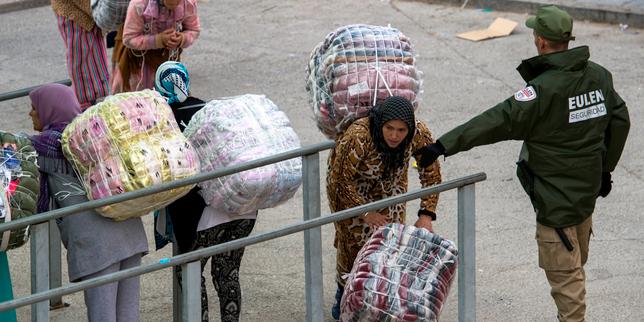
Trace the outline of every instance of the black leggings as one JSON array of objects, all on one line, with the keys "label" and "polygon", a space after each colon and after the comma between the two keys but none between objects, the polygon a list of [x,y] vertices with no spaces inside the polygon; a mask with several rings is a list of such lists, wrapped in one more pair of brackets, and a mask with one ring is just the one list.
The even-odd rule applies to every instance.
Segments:
[{"label": "black leggings", "polygon": [[[241,289],[239,281],[239,270],[244,252],[244,248],[240,248],[229,252],[219,254],[212,256],[211,267],[211,273],[214,286],[218,294],[220,306],[221,322],[235,322],[239,321],[241,302]],[[256,221],[255,219],[243,219],[229,222],[201,231],[197,232],[196,240],[192,250],[203,248],[223,243],[248,236],[251,233]],[[208,300],[205,283],[205,279],[202,275],[201,280],[201,292],[202,322],[208,322]],[[201,261],[201,268],[202,274],[209,258],[203,258]],[[177,270],[179,285],[181,285],[181,270],[179,265]]]}]

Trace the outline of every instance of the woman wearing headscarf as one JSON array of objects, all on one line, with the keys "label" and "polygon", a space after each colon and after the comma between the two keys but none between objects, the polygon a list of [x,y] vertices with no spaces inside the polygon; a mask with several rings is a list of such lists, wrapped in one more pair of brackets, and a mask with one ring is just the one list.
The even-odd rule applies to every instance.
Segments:
[{"label": "woman wearing headscarf", "polygon": [[[179,251],[183,253],[223,243],[248,236],[254,227],[257,215],[257,210],[247,214],[229,215],[207,205],[199,193],[200,188],[196,187],[185,196],[177,200],[166,208],[172,223],[172,227]],[[239,321],[241,310],[241,286],[239,280],[239,271],[245,248],[240,248],[228,252],[201,259],[201,269],[202,273],[209,259],[211,260],[211,270],[212,280],[218,295],[221,321],[228,322],[234,322]],[[155,80],[155,89],[165,97],[172,108],[176,120],[183,131],[195,113],[203,107],[204,101],[189,95],[189,77],[187,69],[183,64],[173,61],[169,61],[162,64],[157,70]],[[207,322],[209,318],[208,299],[205,283],[205,279],[202,275],[201,287],[202,322]],[[177,266],[178,279],[181,286],[180,266]]]},{"label": "woman wearing headscarf", "polygon": [[[408,165],[414,151],[433,141],[431,134],[424,123],[415,119],[413,107],[410,101],[402,97],[392,96],[380,102],[370,110],[368,117],[359,119],[352,123],[347,130],[336,139],[336,147],[331,151],[328,162],[327,194],[331,211],[335,212],[380,200],[387,197],[406,193],[408,185]],[[358,252],[378,227],[391,223],[405,223],[406,216],[405,204],[398,204],[376,211],[367,212],[363,215],[340,221],[335,223],[336,270],[338,287],[336,294],[336,302],[332,309],[332,315],[337,320],[340,314],[340,301],[342,297],[345,283],[342,277],[350,272]],[[432,230],[432,221],[436,219],[435,211],[438,200],[438,194],[423,197],[415,226]],[[421,185],[425,187],[441,183],[440,165],[437,161],[427,167],[418,169]]]},{"label": "woman wearing headscarf", "polygon": [[[169,241],[175,241],[180,253],[185,253],[191,249],[195,241],[197,226],[206,204],[198,192],[201,188],[195,187],[187,194],[166,207],[166,218],[160,217],[160,212],[155,212],[155,238],[157,250],[163,248]],[[190,80],[187,68],[182,63],[175,61],[167,61],[160,65],[155,74],[154,84],[155,90],[165,97],[182,132],[190,121],[193,115],[203,107],[205,102],[198,98],[191,96],[189,92]]]},{"label": "woman wearing headscarf", "polygon": [[[67,250],[69,281],[76,282],[115,272],[140,265],[141,258],[148,250],[146,235],[140,217],[118,222],[101,216],[93,209],[57,219],[62,241]],[[42,132],[30,138],[38,154],[38,162],[41,174],[41,183],[39,199],[37,205],[38,214],[50,210],[50,204],[55,208],[63,208],[88,201],[86,192],[70,164],[64,157],[61,146],[61,136],[65,128],[81,111],[79,103],[70,87],[58,84],[46,84],[30,92],[32,108],[29,114],[32,118],[34,131]],[[137,276],[85,290],[84,295],[89,322],[139,321],[140,282]]]}]

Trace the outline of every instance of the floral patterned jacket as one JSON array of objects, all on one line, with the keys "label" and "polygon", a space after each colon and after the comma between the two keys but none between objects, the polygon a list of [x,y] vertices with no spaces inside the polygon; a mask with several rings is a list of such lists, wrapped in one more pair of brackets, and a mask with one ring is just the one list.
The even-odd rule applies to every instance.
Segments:
[{"label": "floral patterned jacket", "polygon": [[[417,120],[415,134],[405,153],[405,166],[392,175],[386,180],[381,179],[384,168],[380,158],[380,154],[376,149],[369,130],[369,117],[357,120],[340,136],[336,140],[336,147],[332,150],[328,160],[327,194],[331,211],[335,212],[379,200],[391,196],[406,193],[408,186],[408,165],[414,151],[434,141],[429,130],[423,122]],[[352,245],[365,243],[374,230],[364,223],[363,217],[360,216],[334,223],[336,228],[335,246],[340,242],[347,242]],[[440,165],[437,161],[428,167],[418,169],[421,185],[425,187],[441,183]],[[387,217],[388,221],[394,223],[405,223],[405,204],[398,204],[378,211]],[[420,208],[435,212],[439,196],[435,194],[422,199]]]}]

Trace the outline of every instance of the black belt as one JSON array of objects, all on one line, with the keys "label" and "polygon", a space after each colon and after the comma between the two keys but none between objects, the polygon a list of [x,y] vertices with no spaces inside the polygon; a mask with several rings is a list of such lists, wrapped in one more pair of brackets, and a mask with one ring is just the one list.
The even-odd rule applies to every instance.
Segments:
[{"label": "black belt", "polygon": [[563,230],[562,228],[555,228],[555,230],[559,236],[562,242],[568,251],[572,252],[574,249],[574,247]]}]

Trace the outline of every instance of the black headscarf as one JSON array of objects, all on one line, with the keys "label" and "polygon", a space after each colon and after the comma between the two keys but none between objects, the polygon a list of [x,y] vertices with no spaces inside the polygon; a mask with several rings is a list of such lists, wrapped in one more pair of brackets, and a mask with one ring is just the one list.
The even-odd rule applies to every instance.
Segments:
[{"label": "black headscarf", "polygon": [[[405,152],[408,146],[412,141],[415,131],[415,121],[414,110],[411,102],[403,97],[396,96],[392,96],[378,103],[369,111],[370,125],[370,133],[373,139],[375,147],[380,154],[384,168],[383,178],[387,178],[399,168],[403,167],[405,162]],[[390,148],[385,141],[382,130],[385,123],[392,120],[399,120],[404,122],[407,126],[409,131],[406,137],[396,148]]]}]

